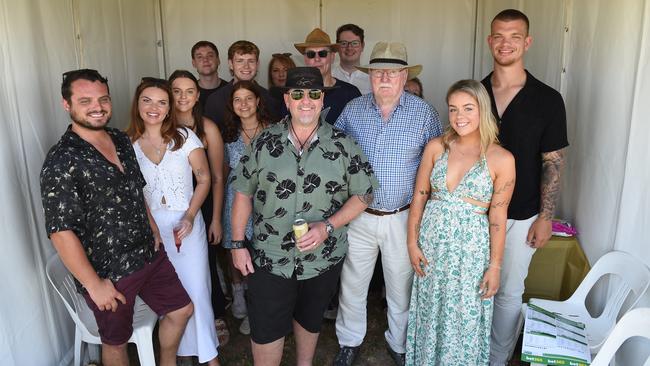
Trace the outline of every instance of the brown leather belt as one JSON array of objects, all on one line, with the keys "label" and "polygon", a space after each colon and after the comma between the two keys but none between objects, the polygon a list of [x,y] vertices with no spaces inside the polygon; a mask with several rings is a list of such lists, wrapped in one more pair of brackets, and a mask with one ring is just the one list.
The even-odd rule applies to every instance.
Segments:
[{"label": "brown leather belt", "polygon": [[410,208],[410,204],[408,204],[398,209],[390,211],[383,211],[377,210],[370,208],[366,208],[365,211],[367,213],[378,216],[383,216],[395,214],[406,210]]}]

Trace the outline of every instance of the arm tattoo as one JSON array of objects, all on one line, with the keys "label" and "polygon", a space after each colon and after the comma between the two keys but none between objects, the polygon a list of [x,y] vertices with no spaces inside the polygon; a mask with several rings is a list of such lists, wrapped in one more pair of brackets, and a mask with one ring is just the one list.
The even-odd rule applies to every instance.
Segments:
[{"label": "arm tattoo", "polygon": [[560,188],[560,176],[562,168],[564,164],[564,154],[563,150],[554,151],[542,154],[542,167],[541,190],[541,200],[540,217],[547,220],[552,219]]},{"label": "arm tattoo", "polygon": [[496,189],[493,194],[495,194],[494,195],[503,193],[510,187],[514,185],[515,181],[516,180],[511,180],[507,182],[501,187]]},{"label": "arm tattoo", "polygon": [[369,205],[373,202],[374,198],[374,194],[373,193],[370,193],[362,195],[357,195],[360,201],[367,205]]},{"label": "arm tattoo", "polygon": [[500,225],[495,223],[491,223],[490,226],[490,227],[494,229],[495,232],[499,232],[500,230]]},{"label": "arm tattoo", "polygon": [[427,190],[422,190],[418,191],[419,194],[428,196],[430,192]]},{"label": "arm tattoo", "polygon": [[197,178],[199,178],[203,176],[204,174],[203,170],[199,168],[199,169],[196,170],[196,174]]},{"label": "arm tattoo", "polygon": [[490,208],[496,208],[506,206],[508,206],[510,202],[509,200],[504,200],[506,201],[494,202],[490,205]]}]

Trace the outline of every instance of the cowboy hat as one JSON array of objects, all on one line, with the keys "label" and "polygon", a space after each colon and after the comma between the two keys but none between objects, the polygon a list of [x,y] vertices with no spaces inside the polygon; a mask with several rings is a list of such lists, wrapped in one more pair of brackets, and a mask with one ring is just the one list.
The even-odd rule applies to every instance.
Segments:
[{"label": "cowboy hat", "polygon": [[369,73],[369,69],[395,69],[404,68],[408,70],[408,80],[409,80],[415,77],[422,71],[422,65],[408,65],[406,48],[403,43],[397,42],[392,42],[380,41],[375,44],[372,51],[369,64],[361,66],[356,66],[356,68],[365,73]]},{"label": "cowboy hat", "polygon": [[314,28],[307,36],[304,43],[297,43],[293,46],[302,54],[304,54],[307,47],[328,47],[334,52],[338,52],[340,46],[336,43],[332,43],[329,35],[319,28]]},{"label": "cowboy hat", "polygon": [[287,75],[286,82],[284,87],[277,87],[284,92],[285,92],[291,89],[317,89],[325,91],[337,88],[339,86],[325,87],[322,76],[318,68],[314,67],[295,67],[287,70]]}]

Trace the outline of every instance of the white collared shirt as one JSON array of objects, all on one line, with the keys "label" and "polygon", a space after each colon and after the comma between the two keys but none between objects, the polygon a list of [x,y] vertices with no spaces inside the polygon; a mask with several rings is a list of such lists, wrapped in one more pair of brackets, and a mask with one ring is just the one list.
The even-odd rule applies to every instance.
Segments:
[{"label": "white collared shirt", "polygon": [[370,83],[369,75],[361,71],[356,70],[351,73],[349,73],[341,67],[339,63],[332,65],[332,76],[338,79],[349,83],[357,87],[363,96],[364,95],[369,93],[372,91]]}]

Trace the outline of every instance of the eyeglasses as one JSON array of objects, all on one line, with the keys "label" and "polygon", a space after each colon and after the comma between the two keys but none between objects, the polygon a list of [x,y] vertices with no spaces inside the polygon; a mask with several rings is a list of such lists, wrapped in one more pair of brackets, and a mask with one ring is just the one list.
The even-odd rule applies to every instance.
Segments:
[{"label": "eyeglasses", "polygon": [[315,58],[317,54],[320,58],[323,58],[327,56],[332,51],[328,50],[321,50],[317,52],[312,50],[308,51],[306,51],[304,55],[308,58],[311,59]]},{"label": "eyeglasses", "polygon": [[[292,99],[297,101],[302,100],[305,94],[305,90],[301,89],[294,89],[289,91],[289,94]],[[320,99],[322,94],[322,90],[316,89],[312,89],[307,91],[307,93],[310,99],[315,100],[316,100]]]},{"label": "eyeglasses", "polygon": [[388,78],[393,79],[397,78],[404,69],[370,69],[370,74],[373,78],[377,78],[377,79],[381,78],[385,75],[389,76],[388,77]]},{"label": "eyeglasses", "polygon": [[348,48],[348,47],[352,48],[356,48],[360,46],[362,41],[356,40],[353,41],[342,41],[338,42],[339,46],[343,48]]}]

